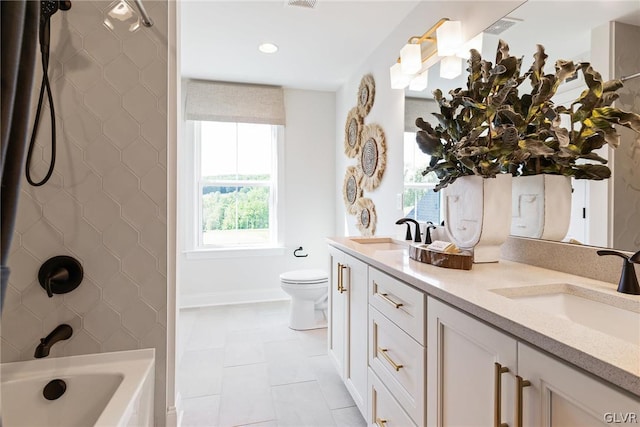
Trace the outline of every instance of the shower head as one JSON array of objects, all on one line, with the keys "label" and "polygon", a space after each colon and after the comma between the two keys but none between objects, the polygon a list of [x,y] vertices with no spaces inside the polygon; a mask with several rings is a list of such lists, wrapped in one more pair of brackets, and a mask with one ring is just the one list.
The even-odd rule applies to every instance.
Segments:
[{"label": "shower head", "polygon": [[51,16],[55,14],[59,10],[69,10],[71,7],[71,1],[67,0],[59,1],[61,0],[42,0],[40,3],[40,38],[41,52],[48,55],[49,49],[49,44],[50,32],[49,28]]},{"label": "shower head", "polygon": [[41,7],[40,8],[40,17],[41,25],[46,21],[48,21],[54,13],[55,14],[58,10],[60,5],[60,1],[44,1],[44,0],[40,2]]}]

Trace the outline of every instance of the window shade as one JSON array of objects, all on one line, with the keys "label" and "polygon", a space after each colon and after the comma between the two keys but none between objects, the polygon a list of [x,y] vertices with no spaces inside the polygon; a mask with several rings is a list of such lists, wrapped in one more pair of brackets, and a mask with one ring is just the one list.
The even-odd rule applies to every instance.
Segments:
[{"label": "window shade", "polygon": [[429,122],[434,127],[440,122],[430,113],[440,113],[437,103],[433,99],[414,98],[406,98],[405,100],[405,115],[404,126],[405,132],[416,132],[419,130],[415,123],[416,119],[420,117],[426,122]]},{"label": "window shade", "polygon": [[185,115],[187,120],[199,120],[280,125],[285,125],[285,114],[283,89],[279,87],[231,83],[190,80],[187,84],[186,110]]}]

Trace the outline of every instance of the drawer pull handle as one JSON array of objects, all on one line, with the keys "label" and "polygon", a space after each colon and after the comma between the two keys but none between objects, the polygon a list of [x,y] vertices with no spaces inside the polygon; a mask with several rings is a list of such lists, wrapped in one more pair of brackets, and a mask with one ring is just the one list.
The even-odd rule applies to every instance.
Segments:
[{"label": "drawer pull handle", "polygon": [[386,419],[376,418],[376,425],[379,427],[385,427],[385,425],[387,422],[387,420]]},{"label": "drawer pull handle", "polygon": [[378,352],[392,365],[395,370],[395,371],[399,371],[403,366],[404,365],[395,363],[387,353],[388,349],[378,347]]},{"label": "drawer pull handle", "polygon": [[524,380],[521,376],[517,375],[516,378],[517,385],[516,386],[516,414],[515,427],[522,427],[523,423],[523,389],[526,387],[531,386],[531,382],[527,380]]},{"label": "drawer pull handle", "polygon": [[499,363],[495,361],[495,372],[494,401],[494,427],[508,427],[508,424],[501,421],[501,408],[502,386],[502,382],[501,375],[505,373],[509,372],[509,368],[503,366]]},{"label": "drawer pull handle", "polygon": [[398,303],[389,298],[387,293],[378,293],[378,295],[390,304],[394,306],[397,309],[403,306],[403,304],[402,303]]}]

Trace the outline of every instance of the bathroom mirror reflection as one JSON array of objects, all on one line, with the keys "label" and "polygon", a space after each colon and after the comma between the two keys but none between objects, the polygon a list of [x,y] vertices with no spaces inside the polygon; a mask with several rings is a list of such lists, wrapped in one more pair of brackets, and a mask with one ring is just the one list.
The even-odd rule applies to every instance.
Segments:
[{"label": "bathroom mirror reflection", "polygon": [[[510,54],[523,58],[523,72],[530,67],[537,44],[543,45],[548,56],[544,72],[553,73],[556,59],[590,62],[605,80],[630,75],[639,72],[640,56],[636,41],[640,39],[640,5],[637,1],[593,2],[560,2],[528,1],[483,32],[482,57],[494,63],[499,38],[504,40],[510,45]],[[611,179],[600,181],[572,179],[571,219],[568,232],[562,241],[634,251],[640,247],[640,143],[633,131],[618,127],[621,138],[621,145],[614,150],[604,146],[597,154],[607,159],[612,172]],[[429,83],[427,89],[420,92],[405,90],[405,192],[405,213],[424,221],[441,222],[440,195],[431,190],[438,179],[431,176],[422,177],[421,172],[428,164],[429,158],[418,149],[415,140],[415,118],[421,117],[435,125],[436,120],[430,113],[439,111],[432,97],[433,90],[440,89],[446,94],[449,90],[466,86],[466,72],[454,79],[440,78],[439,63],[429,69]],[[615,105],[620,109],[640,113],[640,77],[626,82]],[[577,79],[563,83],[553,99],[556,104],[569,105],[585,87],[581,73]]]}]

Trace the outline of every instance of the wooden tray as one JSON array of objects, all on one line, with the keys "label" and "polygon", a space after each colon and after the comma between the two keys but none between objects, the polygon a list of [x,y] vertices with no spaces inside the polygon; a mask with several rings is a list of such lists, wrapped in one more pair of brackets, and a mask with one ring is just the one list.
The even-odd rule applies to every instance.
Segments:
[{"label": "wooden tray", "polygon": [[433,251],[427,249],[427,245],[411,245],[409,248],[409,254],[410,258],[420,262],[440,267],[456,269],[469,270],[472,268],[473,260],[473,254],[468,251],[463,251],[457,254],[451,254]]}]

